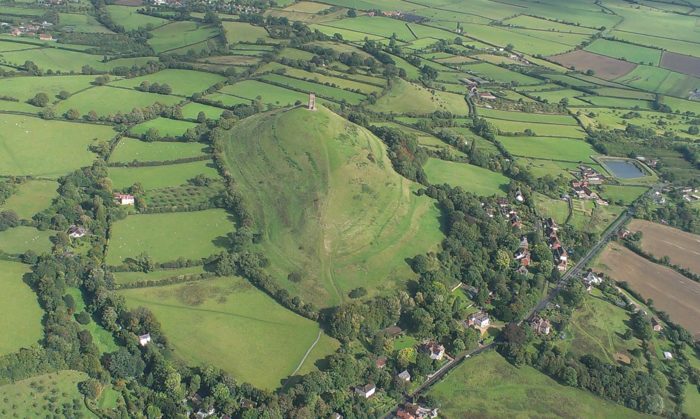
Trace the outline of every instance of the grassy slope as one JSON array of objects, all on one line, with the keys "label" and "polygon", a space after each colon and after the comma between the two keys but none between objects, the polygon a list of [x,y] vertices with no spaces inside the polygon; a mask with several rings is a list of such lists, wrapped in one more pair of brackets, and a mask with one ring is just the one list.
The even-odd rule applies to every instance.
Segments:
[{"label": "grassy slope", "polygon": [[31,219],[33,215],[49,207],[52,201],[57,195],[58,184],[54,181],[36,180],[29,180],[18,186],[18,191],[10,197],[0,209],[5,210],[14,210],[21,219]]},{"label": "grassy slope", "polygon": [[644,417],[639,413],[599,398],[587,392],[561,385],[531,367],[516,368],[510,364],[496,352],[490,351],[465,362],[434,387],[430,394],[443,404],[439,414],[445,418],[463,418],[467,417],[494,418],[508,417],[513,418],[625,418]]},{"label": "grassy slope", "polygon": [[13,352],[23,347],[28,347],[37,343],[44,336],[41,323],[42,311],[38,303],[36,296],[30,287],[23,282],[23,275],[29,271],[28,266],[20,263],[4,261],[0,261],[0,284],[2,288],[0,295],[0,304],[3,314],[0,318],[0,328],[3,332],[0,342],[0,355]]},{"label": "grassy slope", "polygon": [[79,392],[77,385],[88,378],[86,374],[78,371],[60,371],[30,378],[0,387],[0,413],[4,417],[35,418],[42,417],[57,417],[78,417],[73,409],[66,410],[61,406],[66,402],[71,406],[78,406],[82,417],[91,418],[96,417],[84,406],[83,397]]},{"label": "grassy slope", "polygon": [[372,110],[379,112],[386,112],[403,113],[414,112],[420,114],[427,114],[438,110],[451,112],[458,115],[464,115],[468,114],[468,107],[462,96],[457,94],[435,91],[434,95],[431,91],[414,84],[397,79],[387,94],[378,99],[375,104],[368,107]]},{"label": "grassy slope", "polygon": [[212,166],[212,163],[207,161],[197,161],[193,162],[156,166],[132,167],[117,167],[109,168],[108,174],[113,183],[114,189],[124,189],[138,182],[142,184],[145,190],[161,188],[186,184],[188,180],[193,178],[200,174],[204,175],[211,178],[217,178],[218,174]]},{"label": "grassy slope", "polygon": [[[289,111],[283,110],[252,117],[243,121],[230,132],[225,154],[233,176],[239,184],[257,223],[264,236],[263,249],[272,262],[273,272],[285,287],[320,305],[336,304],[355,288],[363,285],[371,291],[388,288],[407,279],[412,274],[403,259],[427,250],[440,239],[436,209],[430,200],[412,195],[413,184],[394,172],[382,143],[367,131],[348,122],[324,108],[314,112],[298,108]],[[297,285],[286,280],[288,272],[300,271],[305,279]]]},{"label": "grassy slope", "polygon": [[[279,386],[281,380],[291,374],[297,367],[307,350],[316,339],[319,331],[318,325],[286,309],[241,278],[219,278],[185,284],[120,291],[130,307],[145,306],[151,309],[162,323],[162,328],[178,355],[195,364],[213,364],[233,374],[237,380],[249,382],[256,386],[271,389]],[[317,359],[329,355],[337,344],[328,344],[326,336],[322,345],[327,351],[316,354]],[[307,359],[312,363],[316,359]]]},{"label": "grassy slope", "polygon": [[39,254],[47,252],[51,249],[50,235],[51,236],[57,233],[54,231],[40,231],[33,227],[25,226],[18,226],[4,231],[0,233],[0,251],[11,254],[21,254],[28,250],[32,250]]},{"label": "grassy slope", "polygon": [[446,183],[452,186],[460,186],[466,191],[472,192],[480,195],[489,196],[494,194],[501,195],[505,195],[504,189],[509,184],[509,179],[499,173],[490,171],[486,169],[466,163],[459,163],[430,158],[425,164],[424,169],[431,183],[436,184],[441,184]]}]

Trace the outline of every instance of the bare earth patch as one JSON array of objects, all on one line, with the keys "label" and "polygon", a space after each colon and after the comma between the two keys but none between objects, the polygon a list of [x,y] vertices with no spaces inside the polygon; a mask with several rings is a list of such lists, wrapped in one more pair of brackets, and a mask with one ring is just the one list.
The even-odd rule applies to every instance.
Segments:
[{"label": "bare earth patch", "polygon": [[671,70],[698,77],[700,77],[700,58],[666,51],[662,54],[661,67]]},{"label": "bare earth patch", "polygon": [[627,74],[636,68],[636,64],[621,60],[581,50],[577,50],[563,54],[548,57],[552,60],[568,68],[574,68],[579,71],[593,70],[596,76],[608,80],[612,80]]},{"label": "bare earth patch", "polygon": [[643,220],[634,220],[629,224],[629,229],[634,232],[639,231],[643,233],[641,244],[644,251],[653,255],[658,258],[665,256],[669,257],[672,263],[689,269],[694,272],[700,274],[700,236],[690,233],[668,226]]},{"label": "bare earth patch", "polygon": [[688,329],[696,338],[700,337],[700,283],[691,280],[669,268],[650,262],[621,245],[617,243],[611,243],[598,259],[597,267],[616,281],[625,281],[637,292],[647,299],[651,298],[654,302],[654,306],[668,313],[673,321]]}]

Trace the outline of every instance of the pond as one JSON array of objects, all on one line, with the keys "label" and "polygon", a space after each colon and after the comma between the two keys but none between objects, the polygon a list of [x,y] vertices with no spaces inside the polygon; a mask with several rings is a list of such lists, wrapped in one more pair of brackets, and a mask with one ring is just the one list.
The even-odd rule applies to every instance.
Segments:
[{"label": "pond", "polygon": [[645,173],[635,164],[629,161],[625,160],[606,160],[604,161],[604,165],[612,172],[615,177],[623,179],[637,178],[645,176]]}]

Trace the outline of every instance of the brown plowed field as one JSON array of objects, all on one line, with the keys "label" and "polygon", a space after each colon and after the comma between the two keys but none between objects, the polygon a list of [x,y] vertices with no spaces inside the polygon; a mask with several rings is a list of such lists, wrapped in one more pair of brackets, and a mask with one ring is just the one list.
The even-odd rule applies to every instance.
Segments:
[{"label": "brown plowed field", "polygon": [[700,58],[680,54],[666,51],[662,54],[661,67],[689,75],[700,77]]},{"label": "brown plowed field", "polygon": [[552,60],[568,68],[574,67],[578,71],[594,70],[596,76],[608,80],[612,80],[625,75],[635,69],[637,65],[629,62],[581,50],[578,50],[566,53],[549,57]]},{"label": "brown plowed field", "polygon": [[668,226],[643,220],[635,220],[630,223],[629,228],[630,231],[641,231],[643,234],[641,246],[644,251],[653,255],[658,258],[665,256],[669,257],[672,263],[679,265],[696,273],[700,274],[700,236],[682,231],[678,229]]},{"label": "brown plowed field", "polygon": [[652,298],[655,307],[668,313],[673,321],[688,329],[696,338],[700,337],[700,283],[691,280],[667,267],[650,262],[619,244],[613,242],[606,248],[597,261],[597,268],[617,281],[626,281],[630,287],[647,299]]}]

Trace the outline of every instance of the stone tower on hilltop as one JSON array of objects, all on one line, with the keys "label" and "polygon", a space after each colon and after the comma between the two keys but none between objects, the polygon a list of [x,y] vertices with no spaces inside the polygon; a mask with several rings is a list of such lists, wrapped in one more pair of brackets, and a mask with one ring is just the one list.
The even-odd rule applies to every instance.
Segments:
[{"label": "stone tower on hilltop", "polygon": [[308,106],[308,110],[316,111],[317,108],[316,107],[315,95],[314,93],[310,93],[309,96]]}]

